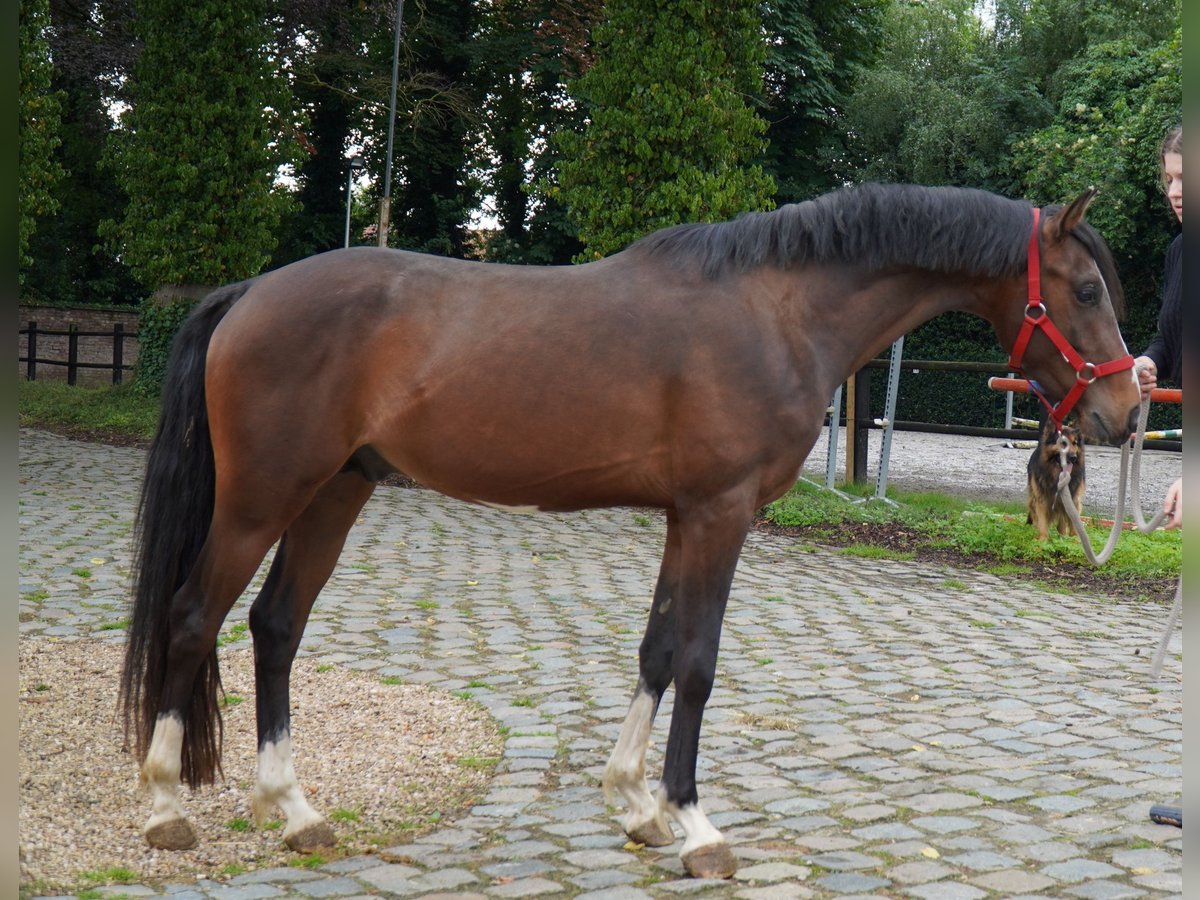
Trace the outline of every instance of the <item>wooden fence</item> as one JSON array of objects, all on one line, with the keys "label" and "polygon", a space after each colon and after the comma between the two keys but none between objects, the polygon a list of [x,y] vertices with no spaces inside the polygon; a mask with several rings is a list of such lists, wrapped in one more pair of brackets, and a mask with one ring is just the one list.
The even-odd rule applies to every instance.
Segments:
[{"label": "wooden fence", "polygon": [[[122,384],[125,372],[132,371],[133,365],[125,363],[124,345],[126,340],[137,340],[137,332],[126,332],[124,323],[115,323],[110,331],[81,331],[74,325],[65,330],[39,329],[36,321],[30,321],[27,327],[19,329],[19,335],[25,337],[25,354],[18,356],[18,363],[25,363],[25,376],[27,380],[37,380],[38,366],[66,367],[66,381],[70,385],[77,385],[80,370],[110,370],[113,384]],[[39,356],[39,337],[52,338],[66,338],[66,359]],[[106,361],[88,361],[100,357],[99,347],[91,348],[94,352],[82,354],[89,359],[81,358],[80,339],[92,342],[106,341],[111,347],[111,354]],[[56,341],[60,348],[62,341]]]}]

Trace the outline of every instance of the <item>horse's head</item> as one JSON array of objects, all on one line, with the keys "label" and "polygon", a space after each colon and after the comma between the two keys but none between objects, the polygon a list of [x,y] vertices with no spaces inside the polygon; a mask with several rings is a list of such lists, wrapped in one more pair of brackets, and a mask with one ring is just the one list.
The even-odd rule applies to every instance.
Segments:
[{"label": "horse's head", "polygon": [[1083,220],[1094,193],[1090,189],[1065,208],[1048,208],[1036,219],[1037,241],[1030,241],[1028,298],[1021,322],[1015,309],[1009,315],[1011,356],[1009,365],[1024,372],[1040,391],[1053,419],[1059,423],[1074,408],[1084,435],[1097,442],[1118,445],[1127,440],[1137,424],[1140,396],[1130,356],[1117,326],[1117,313],[1123,311],[1123,295],[1110,252],[1100,235]]}]

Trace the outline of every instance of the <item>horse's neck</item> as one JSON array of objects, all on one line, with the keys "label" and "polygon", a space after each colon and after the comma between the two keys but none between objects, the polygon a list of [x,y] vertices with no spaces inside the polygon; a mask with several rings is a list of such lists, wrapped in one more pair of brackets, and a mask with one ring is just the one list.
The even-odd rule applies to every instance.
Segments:
[{"label": "horse's neck", "polygon": [[823,367],[838,385],[909,331],[943,313],[956,310],[969,312],[992,320],[991,309],[997,289],[981,278],[917,271],[905,271],[868,278],[850,273],[834,278],[843,282],[839,285],[823,284],[805,292],[808,297],[802,307],[803,328],[808,342],[825,360]]}]

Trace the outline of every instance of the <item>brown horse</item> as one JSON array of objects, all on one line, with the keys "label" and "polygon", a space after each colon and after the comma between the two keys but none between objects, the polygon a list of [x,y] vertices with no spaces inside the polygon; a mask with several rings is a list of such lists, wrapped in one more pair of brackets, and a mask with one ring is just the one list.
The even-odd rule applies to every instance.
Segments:
[{"label": "brown horse", "polygon": [[[1027,319],[1049,318],[1088,361],[1126,355],[1116,320],[1121,292],[1106,245],[1083,219],[1091,194],[1038,217],[1028,204],[966,189],[867,185],[725,223],[666,228],[607,259],[570,268],[515,267],[364,248],[329,252],[217,291],[201,304],[177,337],[139,509],[139,555],[122,698],[154,805],[144,833],[156,847],[180,848],[196,841],[178,798],[178,784],[211,781],[221,766],[216,639],[223,620],[276,540],[280,548],[249,616],[255,647],[259,766],[253,801],[261,814],[278,805],[286,817],[285,841],[296,850],[331,844],[334,834],[299,789],[290,756],[290,667],[315,599],[334,567],[348,531],[379,479],[396,470],[435,490],[474,503],[561,511],[621,505],[662,508],[667,520],[666,546],[641,649],[638,685],[602,783],[630,807],[623,826],[633,840],[656,846],[674,842],[669,817],[683,830],[682,861],[693,876],[731,876],[735,857],[698,805],[695,773],[702,714],[712,687],[724,610],[739,553],[757,508],[789,490],[818,434],[833,389],[900,335],[943,311],[964,310],[990,320],[1003,346],[1012,346]],[[1025,367],[1052,398],[1095,380],[1076,408],[1093,439],[1120,445],[1136,420],[1139,392],[1130,374],[1094,379],[1067,362],[1044,334],[1030,333],[1022,345]],[[652,796],[644,772],[647,738],[662,695],[673,680],[676,692],[659,794]],[[1039,251],[1043,302],[1027,298],[1030,248]]]}]

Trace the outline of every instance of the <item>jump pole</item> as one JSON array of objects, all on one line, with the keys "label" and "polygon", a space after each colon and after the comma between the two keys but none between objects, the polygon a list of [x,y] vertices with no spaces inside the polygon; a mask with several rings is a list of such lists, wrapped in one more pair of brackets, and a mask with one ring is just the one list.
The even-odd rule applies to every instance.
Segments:
[{"label": "jump pole", "polygon": [[[988,381],[988,387],[994,390],[1000,390],[1018,393],[1030,393],[1028,380],[1019,378],[991,377]],[[1155,402],[1182,404],[1182,389],[1156,388],[1151,391],[1151,400]]]}]

